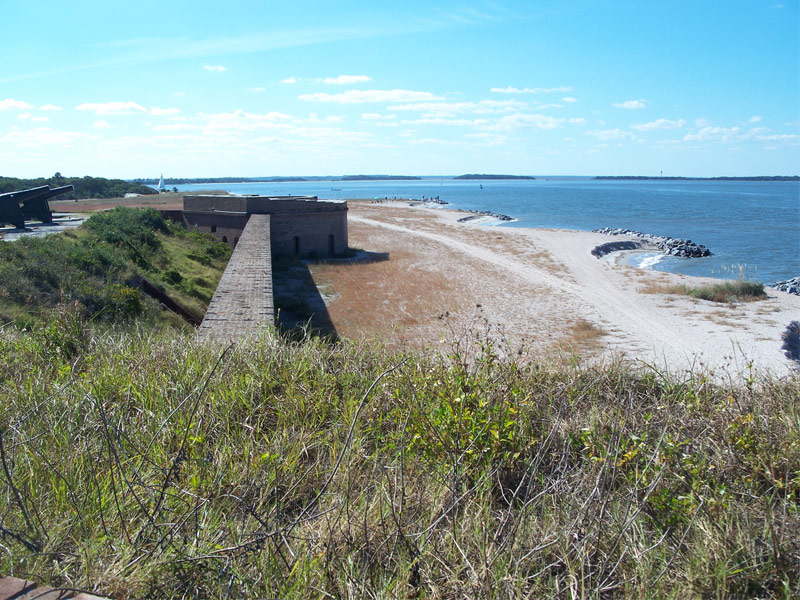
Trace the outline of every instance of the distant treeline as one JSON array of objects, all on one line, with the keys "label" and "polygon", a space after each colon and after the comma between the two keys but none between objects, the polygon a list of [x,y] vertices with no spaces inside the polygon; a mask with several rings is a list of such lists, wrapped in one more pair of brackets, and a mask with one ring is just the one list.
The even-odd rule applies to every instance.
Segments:
[{"label": "distant treeline", "polygon": [[389,175],[346,175],[341,177],[340,181],[375,181],[388,180],[392,181],[397,180],[421,180],[421,177],[415,176]]},{"label": "distant treeline", "polygon": [[494,174],[464,174],[453,178],[456,180],[535,180],[535,177],[531,176],[510,175]]},{"label": "distant treeline", "polygon": [[[193,184],[247,183],[271,183],[294,182],[327,181],[371,181],[394,180],[418,180],[422,178],[415,176],[385,175],[345,175],[343,176],[319,176],[297,177],[227,177],[205,178],[164,178],[164,185],[169,186]],[[146,185],[157,185],[159,180],[155,178],[138,178],[129,181]]]},{"label": "distant treeline", "polygon": [[751,176],[691,177],[663,176],[597,176],[593,179],[600,180],[655,180],[662,181],[685,180],[716,181],[800,181],[800,176]]},{"label": "distant treeline", "polygon": [[109,179],[89,176],[79,177],[66,177],[57,172],[53,177],[45,178],[24,179],[9,177],[0,177],[0,193],[10,192],[48,185],[52,188],[73,184],[75,190],[56,197],[60,199],[108,198],[123,197],[126,193],[147,194],[158,194],[156,190],[134,182],[130,182],[119,179]]},{"label": "distant treeline", "polygon": [[[309,179],[297,177],[220,177],[218,178],[164,178],[164,185],[168,186],[192,184],[242,183],[266,182],[268,183],[291,182],[299,182],[308,181]],[[137,178],[129,181],[136,183],[147,185],[157,185],[160,180],[156,178]]]}]

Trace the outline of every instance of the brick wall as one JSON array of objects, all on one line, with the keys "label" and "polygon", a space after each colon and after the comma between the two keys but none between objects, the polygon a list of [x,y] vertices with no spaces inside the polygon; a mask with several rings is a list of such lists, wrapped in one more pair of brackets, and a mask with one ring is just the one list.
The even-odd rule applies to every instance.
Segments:
[{"label": "brick wall", "polygon": [[250,214],[271,214],[271,251],[277,255],[309,255],[328,256],[345,252],[348,248],[347,223],[347,206],[345,202],[320,201],[315,197],[212,196],[208,195],[184,196],[184,220],[187,227],[211,234],[235,247]]},{"label": "brick wall", "polygon": [[206,339],[213,338],[223,341],[233,341],[249,335],[255,335],[266,326],[272,326],[274,322],[274,308],[272,284],[272,268],[270,244],[270,215],[252,215],[244,229],[209,305],[203,321],[198,330],[198,335]]}]

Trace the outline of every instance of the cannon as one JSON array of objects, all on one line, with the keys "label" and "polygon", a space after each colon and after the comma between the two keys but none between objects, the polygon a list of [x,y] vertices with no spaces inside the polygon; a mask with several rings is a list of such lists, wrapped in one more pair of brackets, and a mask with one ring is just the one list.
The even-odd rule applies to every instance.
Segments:
[{"label": "cannon", "polygon": [[24,228],[25,220],[38,220],[44,223],[52,223],[52,213],[49,206],[48,199],[73,190],[74,185],[68,185],[51,189],[48,185],[33,188],[0,194],[0,225],[8,223],[18,228]]}]

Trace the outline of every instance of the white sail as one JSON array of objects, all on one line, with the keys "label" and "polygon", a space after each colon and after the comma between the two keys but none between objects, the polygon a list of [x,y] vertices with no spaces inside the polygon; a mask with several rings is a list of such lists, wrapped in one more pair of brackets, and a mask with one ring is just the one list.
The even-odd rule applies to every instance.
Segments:
[{"label": "white sail", "polygon": [[158,184],[158,188],[159,190],[163,190],[164,188],[164,182],[163,173],[162,173]]}]

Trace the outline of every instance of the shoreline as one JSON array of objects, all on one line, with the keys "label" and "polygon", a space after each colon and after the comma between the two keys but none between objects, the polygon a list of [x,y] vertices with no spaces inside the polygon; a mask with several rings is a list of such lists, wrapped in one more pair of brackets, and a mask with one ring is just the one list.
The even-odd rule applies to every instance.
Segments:
[{"label": "shoreline", "polygon": [[601,261],[591,254],[592,248],[615,239],[605,234],[561,229],[486,226],[486,221],[458,221],[466,213],[452,208],[428,207],[399,201],[376,204],[350,202],[351,246],[388,255],[387,261],[352,268],[327,265],[313,273],[317,285],[333,291],[327,306],[332,322],[342,337],[378,337],[395,346],[440,344],[444,337],[477,326],[509,353],[520,352],[528,357],[577,354],[589,360],[620,359],[678,372],[702,366],[720,374],[743,371],[751,364],[758,370],[785,375],[797,366],[782,354],[783,331],[800,313],[800,298],[768,288],[768,299],[750,303],[720,304],[663,291],[686,284],[717,283],[719,279],[681,275],[623,265],[624,253]]}]

